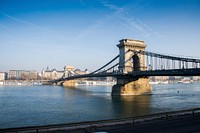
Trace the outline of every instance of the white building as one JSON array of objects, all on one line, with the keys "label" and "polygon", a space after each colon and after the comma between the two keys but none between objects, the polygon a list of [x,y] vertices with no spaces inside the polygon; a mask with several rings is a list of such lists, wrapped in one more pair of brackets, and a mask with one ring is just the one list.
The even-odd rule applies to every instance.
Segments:
[{"label": "white building", "polygon": [[59,71],[55,69],[51,70],[50,71],[47,66],[47,69],[42,71],[41,76],[43,80],[53,80],[58,79],[63,77],[64,78],[76,75],[88,74],[89,73],[87,69],[84,71],[82,71],[79,69],[74,70],[74,67],[72,66],[65,66],[63,71]]},{"label": "white building", "polygon": [[42,79],[47,80],[53,80],[58,79],[63,77],[64,73],[64,71],[59,71],[55,69],[51,70],[47,70],[49,69],[45,70],[46,71],[43,70],[41,74],[42,78]]},{"label": "white building", "polygon": [[0,81],[4,81],[6,78],[6,73],[4,72],[0,72]]}]

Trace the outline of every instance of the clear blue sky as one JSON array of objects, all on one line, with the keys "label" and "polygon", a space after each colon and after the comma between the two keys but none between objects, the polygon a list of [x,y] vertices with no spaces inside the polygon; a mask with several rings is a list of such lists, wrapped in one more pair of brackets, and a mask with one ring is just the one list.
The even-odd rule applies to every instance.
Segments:
[{"label": "clear blue sky", "polygon": [[126,38],[142,40],[148,45],[147,50],[156,52],[200,57],[200,0],[0,0],[0,71],[7,71],[11,69],[16,69],[35,70],[40,71],[48,66],[51,69],[55,68],[62,71],[65,65],[71,65],[77,68],[83,69],[87,68],[91,71],[103,65],[119,53],[116,45],[120,39]]}]

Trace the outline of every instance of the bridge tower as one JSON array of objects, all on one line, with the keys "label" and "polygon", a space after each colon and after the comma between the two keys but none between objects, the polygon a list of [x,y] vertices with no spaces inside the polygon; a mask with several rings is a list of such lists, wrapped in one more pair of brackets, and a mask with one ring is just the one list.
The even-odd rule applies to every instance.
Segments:
[{"label": "bridge tower", "polygon": [[[119,41],[121,43],[116,46],[119,48],[119,72],[124,74],[136,71],[146,70],[146,66],[144,56],[140,54],[140,55],[135,54],[133,51],[144,51],[146,47],[145,43],[143,41],[127,39],[123,39]],[[134,78],[122,76],[117,78],[117,84],[113,86],[112,91],[112,95],[138,95],[151,92],[151,87],[149,83],[149,79],[147,77],[145,78],[138,78],[132,79]]]},{"label": "bridge tower", "polygon": [[[63,74],[64,78],[72,76],[74,76],[74,67],[72,66],[65,66],[64,69],[64,76]],[[63,87],[70,88],[74,88],[77,84],[75,80],[67,80],[62,83]]]}]

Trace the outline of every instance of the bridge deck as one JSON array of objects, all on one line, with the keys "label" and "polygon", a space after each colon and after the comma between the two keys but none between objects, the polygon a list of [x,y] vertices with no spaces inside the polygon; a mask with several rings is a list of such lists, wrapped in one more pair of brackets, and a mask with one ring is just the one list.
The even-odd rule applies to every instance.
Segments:
[{"label": "bridge deck", "polygon": [[157,76],[199,76],[200,74],[200,68],[193,68],[189,69],[179,69],[163,70],[157,70],[141,71],[134,71],[131,73],[120,73],[116,72],[108,73],[100,73],[79,75],[69,77],[65,78],[58,79],[53,81],[50,81],[51,83],[63,81],[68,80],[72,80],[82,78],[99,77],[122,77],[138,78],[142,77]]},{"label": "bridge deck", "polygon": [[133,72],[132,75],[135,76],[143,76],[141,77],[146,76],[199,76],[200,74],[200,69],[198,68],[193,68],[191,69],[179,69],[163,70],[157,70],[143,71]]}]

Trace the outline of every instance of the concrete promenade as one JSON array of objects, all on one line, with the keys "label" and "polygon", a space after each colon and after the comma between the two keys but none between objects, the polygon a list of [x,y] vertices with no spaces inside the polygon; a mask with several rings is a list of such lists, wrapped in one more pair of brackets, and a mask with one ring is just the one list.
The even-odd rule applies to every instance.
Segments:
[{"label": "concrete promenade", "polygon": [[96,121],[85,122],[75,123],[64,124],[54,125],[26,127],[13,128],[5,129],[0,129],[0,133],[34,133],[40,132],[43,133],[49,132],[54,133],[148,133],[200,133],[200,108],[196,108],[194,109],[168,112],[153,114],[142,116],[132,117],[117,119],[108,120]]}]

